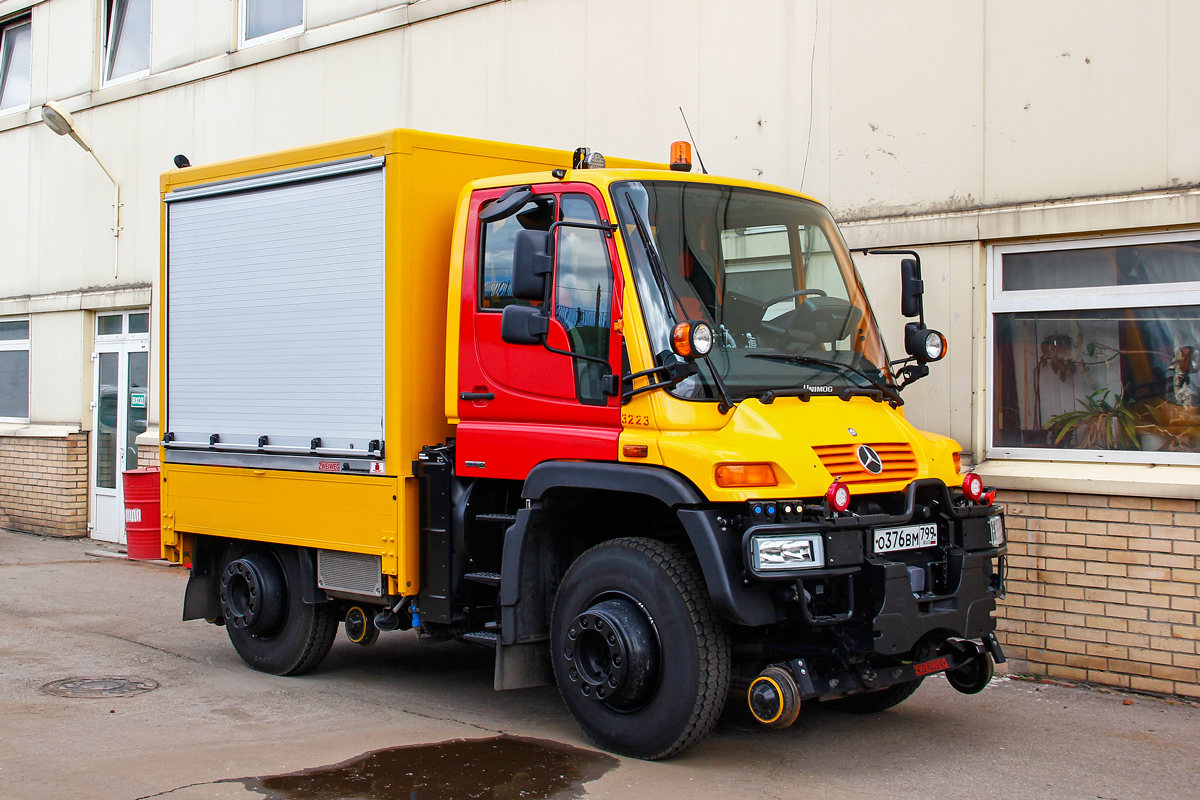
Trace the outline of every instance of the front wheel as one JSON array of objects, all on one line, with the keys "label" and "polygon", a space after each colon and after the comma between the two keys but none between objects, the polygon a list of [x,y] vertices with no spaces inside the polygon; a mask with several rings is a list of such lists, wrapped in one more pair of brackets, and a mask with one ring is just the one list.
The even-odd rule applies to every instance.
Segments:
[{"label": "front wheel", "polygon": [[220,601],[228,635],[237,652],[248,665],[257,670],[278,675],[298,675],[314,669],[325,657],[332,646],[339,624],[338,616],[331,603],[308,604],[304,602],[301,584],[302,575],[298,561],[300,554],[292,548],[251,543],[234,543],[226,554],[220,578]]},{"label": "front wheel", "polygon": [[568,570],[555,598],[552,629],[552,658],[557,683],[571,713],[589,738],[602,748],[623,755],[650,760],[665,758],[691,748],[713,728],[723,708],[729,686],[730,648],[727,632],[711,600],[697,562],[673,546],[644,538],[624,538],[607,541],[583,553]]}]

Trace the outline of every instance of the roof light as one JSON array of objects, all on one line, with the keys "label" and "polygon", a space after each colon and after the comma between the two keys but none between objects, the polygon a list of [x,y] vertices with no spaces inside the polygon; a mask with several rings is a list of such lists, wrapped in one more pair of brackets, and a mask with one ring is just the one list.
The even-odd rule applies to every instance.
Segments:
[{"label": "roof light", "polygon": [[851,496],[849,488],[845,483],[835,480],[828,489],[825,496],[826,500],[833,511],[840,512],[844,511],[849,507]]},{"label": "roof light", "polygon": [[772,466],[768,463],[731,463],[717,465],[715,472],[715,481],[718,487],[731,488],[757,486],[775,486],[778,482]]},{"label": "roof light", "polygon": [[670,169],[677,171],[691,171],[692,166],[691,153],[691,146],[689,142],[685,141],[676,141],[671,144],[670,153]]}]

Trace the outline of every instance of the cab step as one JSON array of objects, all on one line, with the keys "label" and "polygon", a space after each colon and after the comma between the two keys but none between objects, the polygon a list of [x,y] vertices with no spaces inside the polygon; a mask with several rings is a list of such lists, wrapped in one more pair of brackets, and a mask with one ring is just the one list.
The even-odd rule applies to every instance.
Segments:
[{"label": "cab step", "polygon": [[475,518],[476,521],[487,522],[506,522],[511,523],[516,521],[516,514],[478,514]]},{"label": "cab step", "polygon": [[499,586],[501,581],[501,574],[493,572],[475,572],[465,574],[465,580],[472,582],[492,586]]},{"label": "cab step", "polygon": [[498,633],[490,631],[476,631],[463,634],[462,641],[469,643],[491,648],[497,648],[498,644]]}]

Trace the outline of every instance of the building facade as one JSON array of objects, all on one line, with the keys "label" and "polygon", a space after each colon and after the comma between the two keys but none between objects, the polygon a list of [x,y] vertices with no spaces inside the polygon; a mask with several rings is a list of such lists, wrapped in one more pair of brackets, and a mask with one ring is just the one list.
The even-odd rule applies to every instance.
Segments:
[{"label": "building facade", "polygon": [[[681,107],[709,170],[798,188],[829,204],[852,247],[909,247],[922,255],[928,323],[949,335],[950,355],[906,393],[908,417],[919,427],[953,436],[1008,505],[1011,557],[1002,633],[1016,669],[1153,691],[1200,695],[1200,543],[1200,137],[1199,6],[1189,0],[1017,2],[770,0],[739,4],[692,0],[419,0],[0,0],[0,526],[41,533],[122,540],[120,472],[156,458],[157,336],[154,324],[160,247],[159,176],[179,153],[197,165],[400,126],[663,161],[670,141],[687,138]],[[902,351],[896,258],[862,255],[857,260],[893,352]],[[40,106],[51,100],[71,112],[92,153],[42,124]]]}]

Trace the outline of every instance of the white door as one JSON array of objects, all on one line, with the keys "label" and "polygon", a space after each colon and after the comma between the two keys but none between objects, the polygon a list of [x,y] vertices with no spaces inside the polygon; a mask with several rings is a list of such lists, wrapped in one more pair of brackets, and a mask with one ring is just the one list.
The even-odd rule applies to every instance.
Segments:
[{"label": "white door", "polygon": [[91,459],[92,536],[97,539],[121,543],[126,542],[122,472],[138,467],[136,437],[146,430],[149,405],[149,314],[145,311],[97,313]]}]

